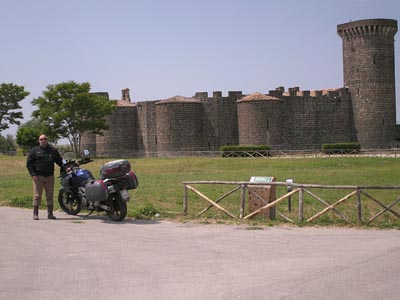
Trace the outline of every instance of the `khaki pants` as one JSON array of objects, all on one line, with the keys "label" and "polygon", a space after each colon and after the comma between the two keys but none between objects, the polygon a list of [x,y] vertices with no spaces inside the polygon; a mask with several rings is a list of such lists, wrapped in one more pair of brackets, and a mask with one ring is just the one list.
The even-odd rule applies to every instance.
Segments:
[{"label": "khaki pants", "polygon": [[36,206],[40,206],[42,198],[43,188],[45,191],[46,201],[47,205],[53,205],[54,185],[54,176],[42,177],[44,176],[37,176],[37,180],[33,180],[33,205]]}]

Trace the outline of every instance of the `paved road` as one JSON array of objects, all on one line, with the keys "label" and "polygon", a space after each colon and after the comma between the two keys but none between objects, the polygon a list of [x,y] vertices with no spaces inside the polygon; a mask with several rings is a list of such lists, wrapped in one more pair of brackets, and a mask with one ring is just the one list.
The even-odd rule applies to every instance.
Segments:
[{"label": "paved road", "polygon": [[206,225],[130,220],[120,223],[109,222],[106,217],[95,216],[84,219],[56,212],[58,220],[52,221],[44,218],[33,222],[31,210],[5,207],[0,207],[0,299],[15,300],[27,299],[56,300],[165,299],[318,299],[374,299],[397,300],[400,296],[400,230],[370,230],[311,228],[267,227],[262,230],[248,230],[245,226],[229,225]]}]

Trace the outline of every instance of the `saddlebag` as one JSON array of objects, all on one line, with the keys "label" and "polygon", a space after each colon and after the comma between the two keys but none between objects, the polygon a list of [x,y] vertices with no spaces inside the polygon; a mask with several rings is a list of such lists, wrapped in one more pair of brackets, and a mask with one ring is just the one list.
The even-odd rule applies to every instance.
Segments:
[{"label": "saddlebag", "polygon": [[132,171],[131,171],[127,174],[128,180],[127,187],[128,191],[130,189],[135,189],[137,188],[139,183],[138,184],[138,179],[134,172]]},{"label": "saddlebag", "polygon": [[114,160],[114,161],[108,162],[101,167],[100,172],[101,178],[105,179],[106,178],[116,178],[122,176],[126,174],[131,170],[131,166],[128,160]]},{"label": "saddlebag", "polygon": [[103,201],[107,200],[109,195],[107,186],[106,185],[103,181],[99,179],[100,180],[93,180],[88,183],[85,188],[85,192],[87,201],[90,202],[96,202]]}]

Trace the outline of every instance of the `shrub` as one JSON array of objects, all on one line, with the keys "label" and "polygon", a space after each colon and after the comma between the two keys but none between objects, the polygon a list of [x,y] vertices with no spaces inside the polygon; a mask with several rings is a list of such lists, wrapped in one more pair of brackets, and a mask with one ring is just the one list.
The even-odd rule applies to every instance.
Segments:
[{"label": "shrub", "polygon": [[155,216],[160,213],[159,211],[153,204],[149,203],[145,203],[144,205],[135,209],[130,215],[132,217],[139,219],[149,219]]},{"label": "shrub", "polygon": [[360,151],[361,147],[360,143],[351,142],[349,143],[341,143],[323,144],[322,147],[322,151],[325,153],[330,154],[357,153]]}]

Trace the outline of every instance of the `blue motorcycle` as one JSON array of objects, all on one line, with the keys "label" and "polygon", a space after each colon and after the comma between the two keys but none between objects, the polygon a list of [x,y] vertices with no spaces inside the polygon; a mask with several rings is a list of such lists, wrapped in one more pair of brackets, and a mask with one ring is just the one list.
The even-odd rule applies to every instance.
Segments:
[{"label": "blue motorcycle", "polygon": [[95,211],[100,212],[104,212],[114,221],[121,221],[127,216],[127,204],[130,199],[129,190],[138,188],[138,179],[135,173],[131,169],[130,161],[124,160],[117,160],[111,161],[103,165],[100,169],[100,178],[96,180],[90,171],[80,167],[83,165],[94,161],[89,156],[89,151],[85,150],[83,158],[79,160],[75,160],[75,154],[71,152],[64,154],[64,165],[61,171],[60,178],[61,187],[58,196],[58,201],[62,210],[71,215],[76,215],[83,209],[89,211],[89,215]]}]

